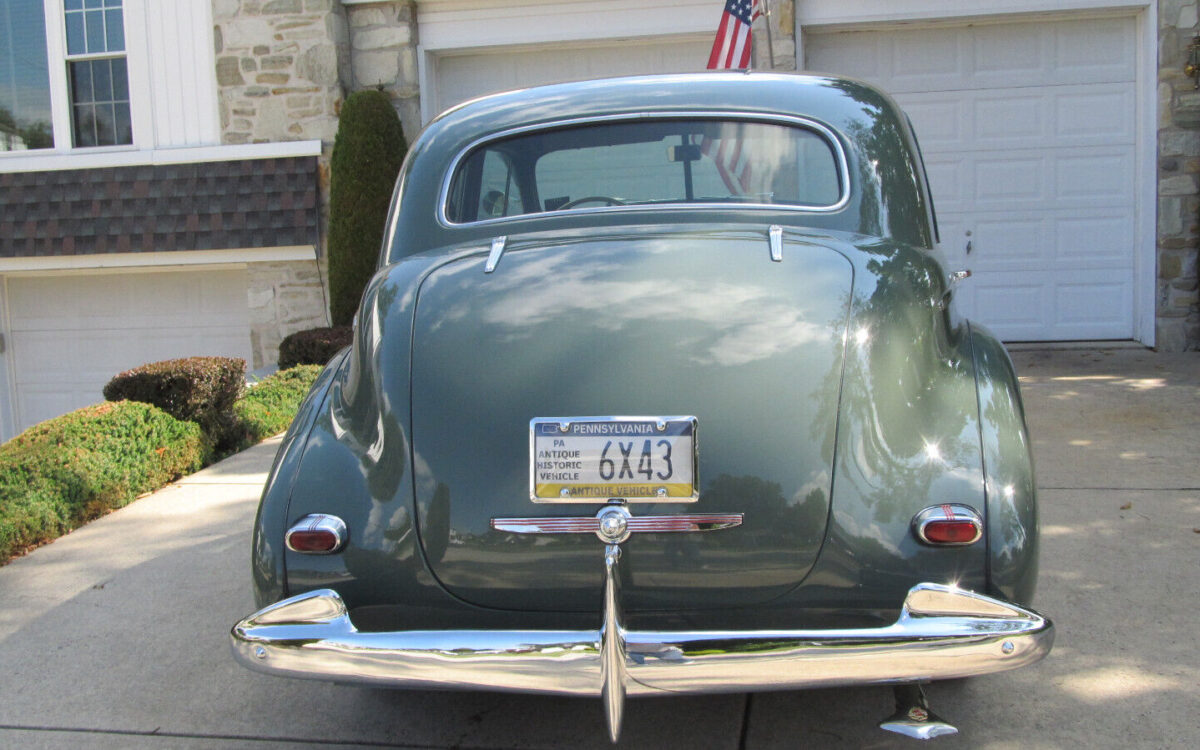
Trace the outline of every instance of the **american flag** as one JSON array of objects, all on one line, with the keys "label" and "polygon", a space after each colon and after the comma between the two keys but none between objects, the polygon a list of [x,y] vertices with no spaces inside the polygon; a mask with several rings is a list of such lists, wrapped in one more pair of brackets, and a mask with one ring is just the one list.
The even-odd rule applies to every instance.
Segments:
[{"label": "american flag", "polygon": [[[751,60],[752,38],[751,27],[753,20],[760,15],[759,0],[727,0],[707,66],[708,69],[748,68]],[[745,194],[749,189],[751,174],[750,164],[744,152],[740,133],[729,133],[727,125],[715,139],[706,134],[701,140],[700,147],[703,154],[713,160],[722,180],[732,195]]]},{"label": "american flag", "polygon": [[752,43],[751,24],[760,14],[758,0],[726,0],[724,11],[715,39],[707,66],[708,69],[746,68],[750,65]]}]

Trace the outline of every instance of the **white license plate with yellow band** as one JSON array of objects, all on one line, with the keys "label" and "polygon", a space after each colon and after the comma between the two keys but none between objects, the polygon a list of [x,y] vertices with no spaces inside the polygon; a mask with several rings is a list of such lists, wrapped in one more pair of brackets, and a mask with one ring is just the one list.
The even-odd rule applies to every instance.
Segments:
[{"label": "white license plate with yellow band", "polygon": [[595,503],[617,498],[633,502],[695,502],[699,496],[696,481],[696,419],[692,417],[573,417],[569,418],[534,418],[530,424],[530,464],[531,500],[536,503]]}]

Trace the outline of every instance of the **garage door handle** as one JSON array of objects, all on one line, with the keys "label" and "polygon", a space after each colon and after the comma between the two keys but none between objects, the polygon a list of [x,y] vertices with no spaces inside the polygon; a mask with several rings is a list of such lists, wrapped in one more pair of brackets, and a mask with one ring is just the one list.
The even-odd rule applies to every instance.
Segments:
[{"label": "garage door handle", "polygon": [[968,256],[972,252],[973,244],[971,240],[968,240],[966,244],[965,252]]}]

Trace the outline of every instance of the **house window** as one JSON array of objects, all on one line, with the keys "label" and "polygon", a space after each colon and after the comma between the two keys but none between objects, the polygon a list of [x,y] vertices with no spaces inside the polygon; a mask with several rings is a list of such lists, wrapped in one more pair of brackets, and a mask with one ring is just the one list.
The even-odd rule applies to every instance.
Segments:
[{"label": "house window", "polygon": [[42,0],[0,0],[0,152],[53,148],[54,142],[49,71],[47,56],[45,19]]},{"label": "house window", "polygon": [[128,78],[125,53],[124,15],[121,0],[64,0],[68,77],[73,139],[75,147],[104,146],[133,143]]}]

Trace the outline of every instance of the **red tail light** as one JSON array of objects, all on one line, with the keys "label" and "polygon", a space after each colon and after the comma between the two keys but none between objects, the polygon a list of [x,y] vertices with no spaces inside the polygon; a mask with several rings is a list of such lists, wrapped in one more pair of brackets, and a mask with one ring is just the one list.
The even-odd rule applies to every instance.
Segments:
[{"label": "red tail light", "polygon": [[962,546],[974,543],[982,536],[983,524],[980,514],[969,506],[958,504],[944,504],[923,509],[913,518],[912,525],[914,535],[925,544],[940,546]]},{"label": "red tail light", "polygon": [[324,514],[313,514],[303,518],[289,529],[285,536],[286,546],[292,551],[309,554],[329,554],[339,551],[346,543],[347,535],[345,523],[335,516]]}]

